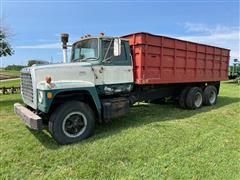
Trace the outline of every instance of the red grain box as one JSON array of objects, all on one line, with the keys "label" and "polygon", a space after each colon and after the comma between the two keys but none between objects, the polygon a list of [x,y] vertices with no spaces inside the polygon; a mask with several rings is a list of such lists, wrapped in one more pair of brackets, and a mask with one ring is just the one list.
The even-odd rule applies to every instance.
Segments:
[{"label": "red grain box", "polygon": [[207,82],[224,80],[228,80],[228,67],[230,55],[230,50],[222,48],[186,41],[173,38],[140,32],[124,36],[122,37],[129,40],[133,58],[134,80],[136,84],[157,84],[176,83],[199,82]]}]

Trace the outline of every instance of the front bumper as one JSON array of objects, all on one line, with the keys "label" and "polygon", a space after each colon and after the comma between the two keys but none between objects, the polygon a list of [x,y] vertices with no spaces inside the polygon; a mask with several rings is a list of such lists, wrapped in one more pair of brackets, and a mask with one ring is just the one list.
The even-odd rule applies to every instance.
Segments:
[{"label": "front bumper", "polygon": [[22,105],[18,103],[15,103],[14,106],[14,111],[28,127],[35,130],[42,130],[43,126],[42,122],[42,118],[35,114],[31,111]]}]

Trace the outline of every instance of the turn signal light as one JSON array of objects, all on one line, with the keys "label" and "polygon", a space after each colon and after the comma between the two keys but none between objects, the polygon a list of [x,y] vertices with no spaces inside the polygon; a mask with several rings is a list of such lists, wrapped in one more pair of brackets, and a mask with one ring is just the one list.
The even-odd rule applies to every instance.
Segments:
[{"label": "turn signal light", "polygon": [[50,99],[54,98],[53,97],[53,94],[50,92],[47,93],[47,98]]}]

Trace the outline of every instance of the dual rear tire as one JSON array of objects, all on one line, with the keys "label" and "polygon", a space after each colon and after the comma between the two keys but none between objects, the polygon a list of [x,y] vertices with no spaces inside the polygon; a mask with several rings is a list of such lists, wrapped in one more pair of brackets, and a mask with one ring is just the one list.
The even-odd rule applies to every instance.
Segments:
[{"label": "dual rear tire", "polygon": [[196,109],[201,108],[201,107],[203,103],[203,92],[201,88],[197,87],[192,87],[188,92],[186,96],[186,107],[189,109]]},{"label": "dual rear tire", "polygon": [[202,107],[202,105],[205,105],[210,106],[215,104],[217,99],[217,90],[215,86],[210,85],[203,89],[199,87],[187,87],[184,89],[182,91],[179,97],[179,104],[182,108],[187,109],[198,109]]},{"label": "dual rear tire", "polygon": [[209,106],[216,104],[217,98],[217,90],[215,86],[209,85],[211,86],[207,86],[204,90],[203,95],[203,104]]}]

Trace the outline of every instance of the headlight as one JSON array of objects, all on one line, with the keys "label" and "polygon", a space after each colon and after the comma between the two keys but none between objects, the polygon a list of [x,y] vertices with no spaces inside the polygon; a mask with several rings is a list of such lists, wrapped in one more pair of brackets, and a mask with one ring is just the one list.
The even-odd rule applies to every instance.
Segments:
[{"label": "headlight", "polygon": [[38,102],[41,103],[43,102],[43,95],[44,97],[43,91],[39,91],[38,94]]}]

